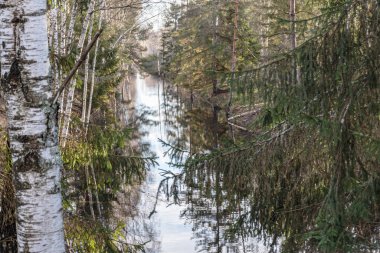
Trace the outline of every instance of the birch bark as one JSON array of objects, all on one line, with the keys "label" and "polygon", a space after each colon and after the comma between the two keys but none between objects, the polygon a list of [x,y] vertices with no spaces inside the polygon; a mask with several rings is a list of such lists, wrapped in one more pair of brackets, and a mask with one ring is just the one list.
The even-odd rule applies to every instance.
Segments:
[{"label": "birch bark", "polygon": [[70,44],[71,46],[72,38],[74,33],[74,29],[77,13],[77,1],[75,0],[73,2],[70,18],[70,21],[67,33],[64,37],[63,44],[64,48],[64,52],[62,53],[66,54],[70,51],[69,48]]},{"label": "birch bark", "polygon": [[[87,98],[88,88],[89,70],[89,61],[90,57],[88,56],[87,55],[85,62],[85,75],[83,85],[83,90],[82,109],[81,121],[84,125],[85,123],[86,114],[87,104]],[[91,17],[90,25],[90,29],[88,35],[88,46],[91,42],[92,38],[92,34],[93,26],[94,16]]]},{"label": "birch bark", "polygon": [[46,15],[47,11],[46,0],[0,0],[0,23],[1,67],[0,71],[2,88],[6,102],[7,110],[9,143],[12,157],[13,179],[16,191],[17,209],[17,235],[18,251],[31,253],[38,252],[65,252],[60,175],[62,167],[58,143],[57,114],[57,105],[51,106],[52,92],[52,87],[49,58],[47,22]]},{"label": "birch bark", "polygon": [[[93,95],[95,84],[95,76],[97,57],[99,45],[99,41],[100,39],[99,38],[96,42],[95,49],[92,66],[92,72],[91,81],[90,92],[88,102],[88,106],[87,113],[85,117],[85,131],[86,135],[87,135],[90,118],[92,107],[92,103]],[[105,11],[101,10],[99,15],[98,30],[102,30],[102,25],[104,12]],[[106,4],[106,0],[101,0],[101,8],[104,8]]]},{"label": "birch bark", "polygon": [[[76,78],[73,78],[68,91],[65,110],[64,115],[64,120],[62,130],[62,147],[65,147],[69,131],[70,124],[71,120],[71,116],[72,108],[74,100],[75,90]],[[83,48],[88,28],[89,24],[90,18],[93,13],[95,1],[96,0],[92,0],[88,9],[85,19],[84,19],[82,28],[81,33],[78,44],[79,52],[76,57],[76,62],[78,61],[82,53]]]}]

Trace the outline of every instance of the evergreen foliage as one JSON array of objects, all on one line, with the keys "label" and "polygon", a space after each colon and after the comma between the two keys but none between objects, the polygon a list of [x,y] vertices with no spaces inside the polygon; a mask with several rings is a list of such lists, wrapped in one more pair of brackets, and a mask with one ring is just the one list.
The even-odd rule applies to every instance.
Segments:
[{"label": "evergreen foliage", "polygon": [[[236,73],[229,73],[228,68],[218,69],[225,84],[232,87],[237,97],[248,96],[251,107],[260,109],[260,113],[251,124],[255,134],[242,145],[235,145],[204,154],[193,154],[185,163],[186,184],[207,198],[214,198],[211,194],[221,187],[224,199],[236,210],[248,204],[249,208],[240,217],[234,228],[247,236],[261,236],[272,245],[273,249],[280,238],[283,252],[307,251],[318,252],[367,252],[379,248],[378,225],[380,197],[379,185],[380,151],[380,38],[380,5],[378,1],[339,0],[335,1],[301,1],[300,6],[311,6],[314,13],[304,14],[296,21],[299,46],[290,52],[285,42],[285,49],[268,49],[269,59],[262,53],[262,65],[254,68],[239,69]],[[290,26],[290,20],[279,15],[269,32],[275,34],[279,27]],[[191,88],[197,88],[197,72],[191,68],[188,73],[194,73]],[[280,41],[281,34],[270,37],[273,46]],[[273,20],[280,4],[272,6]],[[196,51],[192,47],[189,53],[194,55]],[[178,77],[187,70],[181,69]],[[175,65],[179,66],[179,61],[174,59]],[[197,59],[198,66],[203,61]],[[207,80],[204,76],[198,80]],[[213,58],[209,55],[205,60]]]}]

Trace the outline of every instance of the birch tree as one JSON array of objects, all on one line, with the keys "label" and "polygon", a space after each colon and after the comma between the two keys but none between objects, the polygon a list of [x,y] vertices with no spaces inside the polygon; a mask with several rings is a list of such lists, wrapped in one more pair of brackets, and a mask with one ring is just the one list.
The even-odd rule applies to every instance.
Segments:
[{"label": "birch tree", "polygon": [[[65,147],[69,132],[69,129],[71,120],[72,106],[73,106],[76,84],[76,77],[74,77],[70,85],[68,92],[65,110],[64,115],[64,121],[62,129],[62,147]],[[76,57],[76,62],[78,61],[81,55],[83,48],[88,29],[89,25],[90,19],[93,13],[95,1],[93,1],[95,0],[91,1],[85,18],[83,22],[82,28],[78,44],[79,52]]]},{"label": "birch tree", "polygon": [[[88,127],[90,119],[92,107],[93,94],[94,92],[95,81],[96,65],[98,52],[99,46],[99,40],[97,40],[94,52],[94,55],[92,65],[91,82],[89,98],[88,104],[87,113],[85,116],[85,132],[87,136]],[[99,15],[98,28],[99,30],[102,29],[103,17],[104,12],[105,11],[101,10]],[[105,8],[105,1],[101,1],[101,8]]]},{"label": "birch tree", "polygon": [[53,96],[50,70],[48,42],[47,20],[46,16],[47,10],[46,0],[0,0],[1,83],[6,102],[9,140],[12,159],[13,179],[16,191],[17,209],[16,208],[18,252],[65,252],[60,177],[62,166],[58,143],[57,114],[57,104],[50,104]]}]

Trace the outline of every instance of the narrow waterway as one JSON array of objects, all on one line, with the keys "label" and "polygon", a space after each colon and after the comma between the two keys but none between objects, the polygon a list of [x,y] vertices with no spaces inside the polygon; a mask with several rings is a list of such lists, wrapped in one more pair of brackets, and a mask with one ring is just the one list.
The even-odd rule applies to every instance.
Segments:
[{"label": "narrow waterway", "polygon": [[[148,242],[146,245],[146,251],[155,252],[175,253],[179,252],[188,253],[195,252],[195,242],[193,239],[192,224],[181,218],[180,214],[184,209],[184,205],[171,205],[164,195],[160,194],[157,201],[156,212],[149,217],[150,213],[153,211],[156,200],[157,190],[162,179],[161,174],[163,170],[170,170],[176,172],[169,165],[170,161],[169,157],[164,155],[165,149],[159,140],[167,141],[169,132],[175,131],[176,132],[181,131],[181,126],[175,122],[176,115],[165,115],[164,107],[167,106],[173,107],[180,106],[176,101],[170,101],[165,105],[165,98],[162,92],[163,88],[163,84],[161,80],[153,77],[144,77],[138,74],[135,79],[126,89],[132,101],[132,108],[134,115],[129,114],[125,118],[135,118],[139,123],[139,129],[141,136],[140,140],[140,145],[146,146],[146,155],[156,155],[159,165],[153,168],[148,172],[147,179],[141,187],[140,192],[141,197],[138,208],[139,212],[138,217],[134,217],[134,222],[129,222],[130,227],[132,223],[134,227],[132,233],[144,233],[139,235],[140,242]],[[173,124],[165,124],[170,116]],[[154,233],[154,236],[148,235],[147,231]],[[182,112],[181,108],[177,108],[178,113]],[[152,228],[146,229],[148,223]],[[142,226],[136,230],[136,227]]]},{"label": "narrow waterway", "polygon": [[[162,185],[162,191],[157,195],[160,182],[164,179],[163,174],[168,171],[173,174],[180,173],[180,169],[172,165],[172,161],[167,153],[169,147],[163,143],[169,143],[182,149],[199,151],[208,149],[215,145],[215,137],[208,128],[213,117],[212,110],[195,110],[176,93],[168,92],[168,86],[160,79],[149,76],[147,77],[137,74],[134,80],[125,87],[125,92],[132,102],[125,116],[127,122],[138,122],[140,136],[138,145],[145,147],[145,155],[156,155],[158,164],[148,172],[146,180],[139,189],[140,193],[137,215],[127,222],[129,236],[132,243],[144,243],[146,252],[156,253],[160,252],[164,253],[223,252],[235,253],[242,252],[267,252],[264,246],[255,239],[241,239],[238,234],[231,240],[224,239],[224,231],[228,226],[227,219],[219,219],[218,208],[220,208],[214,198],[201,198],[194,190],[191,195],[184,184],[179,184],[179,188],[173,188],[173,181]],[[172,193],[177,190],[178,199],[169,198],[165,193]],[[223,127],[213,131],[223,136]],[[230,215],[228,219],[232,224],[235,215]]]}]

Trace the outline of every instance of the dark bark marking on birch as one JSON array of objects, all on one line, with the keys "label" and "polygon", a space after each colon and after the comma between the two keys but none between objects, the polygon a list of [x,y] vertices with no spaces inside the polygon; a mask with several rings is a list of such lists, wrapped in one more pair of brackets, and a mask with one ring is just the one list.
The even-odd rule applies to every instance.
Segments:
[{"label": "dark bark marking on birch", "polygon": [[29,13],[26,15],[24,16],[42,16],[46,14],[47,10],[45,9],[40,9],[40,10],[30,13]]},{"label": "dark bark marking on birch", "polygon": [[35,136],[29,135],[16,135],[15,138],[16,140],[21,142],[28,146],[30,148],[36,148],[41,144],[39,144],[41,137],[40,135],[33,135]]},{"label": "dark bark marking on birch", "polygon": [[24,249],[23,253],[29,253],[29,246],[27,242],[25,246],[24,245]]},{"label": "dark bark marking on birch", "polygon": [[2,9],[14,7],[14,5],[6,4],[0,4],[0,9]]},{"label": "dark bark marking on birch", "polygon": [[17,187],[18,190],[27,190],[32,189],[32,187],[29,183],[25,182],[21,182],[16,176],[15,181],[15,183]]},{"label": "dark bark marking on birch", "polygon": [[55,144],[58,144],[53,140],[57,140],[58,138],[57,124],[59,119],[58,116],[59,107],[58,103],[56,103],[52,105],[51,104],[48,110],[46,112],[46,117],[47,121],[46,124],[47,128],[45,132],[45,136],[43,138],[45,144],[47,145],[52,142]]},{"label": "dark bark marking on birch", "polygon": [[22,17],[23,16],[16,16],[17,14],[17,12],[15,12],[15,16],[11,21],[11,23],[16,24],[22,24],[27,22],[27,19]]},{"label": "dark bark marking on birch", "polygon": [[9,126],[8,129],[10,131],[19,131],[23,129],[21,127]]},{"label": "dark bark marking on birch", "polygon": [[[32,60],[19,59],[20,64],[32,64],[37,62]],[[25,48],[24,47],[20,47],[21,50],[25,50]]]},{"label": "dark bark marking on birch", "polygon": [[24,116],[20,115],[15,115],[14,118],[16,120],[23,120],[24,118]]},{"label": "dark bark marking on birch", "polygon": [[14,167],[15,171],[20,172],[25,172],[30,171],[41,172],[41,169],[39,161],[40,159],[39,155],[37,151],[30,151],[22,158],[21,158],[14,163]]},{"label": "dark bark marking on birch", "polygon": [[22,67],[21,63],[16,57],[12,63],[9,73],[5,73],[2,82],[2,88],[3,88],[5,92],[11,92],[9,93],[17,92],[17,88],[21,85],[21,90],[25,99],[27,102],[31,102],[31,100],[28,93],[29,93],[29,89],[27,85],[22,81],[22,73],[21,75]]},{"label": "dark bark marking on birch", "polygon": [[[20,34],[19,29],[23,30],[23,25],[28,19],[23,18],[23,14],[21,14],[19,10],[14,11],[14,18],[10,21],[13,25],[13,34],[14,40],[13,47],[14,53],[13,58],[9,72],[10,73],[4,73],[4,77],[2,78],[1,83],[2,88],[5,92],[12,93],[16,93],[19,86],[21,86],[21,90],[23,94],[26,101],[30,103],[30,99],[28,97],[28,93],[29,89],[22,81],[22,62],[18,59],[21,53],[20,42]],[[2,43],[3,48],[7,47],[6,46],[4,40]],[[23,9],[21,12],[24,13]]]},{"label": "dark bark marking on birch", "polygon": [[48,193],[49,194],[56,194],[60,192],[60,190],[61,190],[59,185],[55,184],[53,189],[49,190]]},{"label": "dark bark marking on birch", "polygon": [[4,77],[5,81],[4,86],[5,91],[10,92],[8,91],[14,90],[17,86],[17,84],[21,82],[21,72],[19,64],[19,61],[16,59],[15,58],[11,65],[9,72],[4,73]]}]

